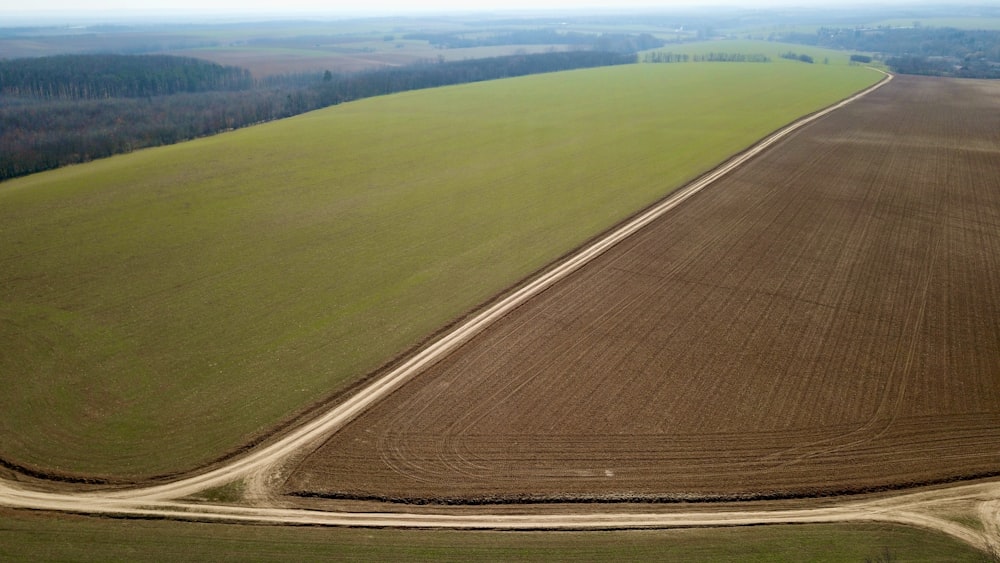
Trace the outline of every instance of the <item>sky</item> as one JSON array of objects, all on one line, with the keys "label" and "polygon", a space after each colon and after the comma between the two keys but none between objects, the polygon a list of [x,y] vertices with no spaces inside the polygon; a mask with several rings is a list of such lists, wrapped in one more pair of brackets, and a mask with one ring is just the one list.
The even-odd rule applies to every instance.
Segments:
[{"label": "sky", "polygon": [[[24,2],[13,0],[4,0],[0,5],[2,11],[103,11],[135,10],[157,11],[262,12],[290,11],[309,12],[328,12],[368,10],[390,12],[507,10],[564,8],[569,9],[601,7],[619,7],[626,6],[661,7],[675,5],[696,5],[706,3],[695,0],[635,0],[620,2],[612,0],[502,0],[424,0],[419,2],[399,0],[361,0],[353,2],[338,0],[146,0],[91,0],[83,3],[78,0],[39,0]],[[730,4],[745,4],[749,0],[728,0]],[[716,4],[727,2],[720,0]]]},{"label": "sky", "polygon": [[[85,25],[101,23],[126,23],[155,20],[181,23],[219,21],[248,21],[252,19],[342,18],[440,13],[462,14],[476,12],[506,12],[523,13],[533,11],[593,11],[606,10],[620,13],[632,9],[648,11],[652,9],[665,10],[695,7],[761,8],[782,7],[815,8],[819,7],[849,9],[861,7],[939,3],[943,0],[417,0],[84,0],[0,0],[0,28],[43,25]],[[981,2],[1000,2],[1000,0],[977,0]]]},{"label": "sky", "polygon": [[[448,0],[423,0],[418,2],[398,0],[281,0],[90,0],[83,2],[76,0],[0,0],[0,15],[61,14],[121,15],[158,13],[227,14],[357,14],[361,13],[380,14],[403,14],[421,12],[517,11],[528,10],[615,8],[664,8],[689,6],[722,5],[752,7],[808,5],[817,3],[816,0],[627,0],[616,2],[612,0],[478,0],[474,1]],[[823,4],[834,5],[857,3],[862,0],[828,0]]]},{"label": "sky", "polygon": [[[472,2],[456,0],[427,0],[418,2],[397,0],[363,0],[348,2],[333,0],[166,0],[93,0],[86,2],[75,0],[39,0],[24,2],[5,0],[0,3],[0,12],[29,11],[33,12],[58,11],[79,13],[90,12],[127,11],[238,13],[270,13],[283,12],[328,13],[365,11],[405,13],[409,12],[446,11],[513,10],[545,8],[591,8],[599,6],[619,6],[626,3],[617,4],[610,0],[481,0]],[[627,3],[636,6],[657,6],[686,4],[683,0],[635,0]]]}]

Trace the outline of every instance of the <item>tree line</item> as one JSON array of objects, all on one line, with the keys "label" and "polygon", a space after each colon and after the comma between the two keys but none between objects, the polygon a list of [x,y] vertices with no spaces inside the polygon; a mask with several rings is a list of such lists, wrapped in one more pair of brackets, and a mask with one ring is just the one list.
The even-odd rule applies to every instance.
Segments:
[{"label": "tree line", "polygon": [[981,78],[996,79],[1000,78],[1000,63],[982,60],[959,60],[941,57],[901,56],[885,58],[885,64],[898,73],[931,76],[945,76],[965,78]]},{"label": "tree line", "polygon": [[324,80],[311,89],[322,106],[335,104],[355,99],[409,90],[418,89],[582,68],[619,65],[637,63],[637,57],[634,53],[630,54],[596,51],[570,51],[495,57],[448,62],[426,62],[406,67],[389,68],[361,74],[339,76],[325,75]]},{"label": "tree line", "polygon": [[798,54],[794,52],[789,51],[781,54],[780,57],[785,59],[794,60],[810,64],[814,64],[814,59],[810,55],[804,54]]},{"label": "tree line", "polygon": [[79,100],[133,97],[146,97],[221,90],[233,91],[250,89],[255,85],[249,70],[191,58],[162,55],[89,54],[85,55],[66,55],[8,60],[0,60],[0,95],[49,100]]},{"label": "tree line", "polygon": [[285,117],[353,100],[408,90],[580,68],[636,63],[637,55],[588,51],[522,55],[453,62],[427,62],[407,67],[390,68],[351,74],[318,73],[269,79],[249,89],[184,92],[166,95],[135,97],[108,97],[69,99],[47,95],[23,95],[30,90],[22,88],[20,96],[0,95],[0,180],[131,151],[140,148],[169,144]]},{"label": "tree line", "polygon": [[815,33],[793,33],[771,36],[775,40],[846,50],[881,53],[887,65],[895,72],[907,74],[921,74],[975,78],[1000,78],[1000,31],[926,27],[915,25],[910,27],[847,28],[821,28]]},{"label": "tree line", "polygon": [[771,62],[770,58],[762,54],[734,53],[719,53],[713,52],[702,54],[697,54],[691,55],[682,53],[662,52],[657,51],[643,54],[642,61],[646,63],[676,63],[697,62],[745,62],[762,63]]}]

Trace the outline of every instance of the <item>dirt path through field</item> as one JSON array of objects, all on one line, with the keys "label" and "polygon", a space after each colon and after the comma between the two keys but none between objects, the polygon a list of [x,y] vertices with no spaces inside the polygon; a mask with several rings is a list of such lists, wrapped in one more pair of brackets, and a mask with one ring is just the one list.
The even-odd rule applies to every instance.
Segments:
[{"label": "dirt path through field", "polygon": [[601,505],[578,506],[557,512],[512,514],[483,512],[473,513],[436,514],[390,510],[374,512],[325,511],[308,509],[230,506],[138,499],[91,497],[80,495],[33,492],[0,482],[0,506],[89,514],[217,522],[247,522],[271,524],[367,527],[476,529],[491,530],[567,530],[706,527],[816,523],[879,522],[903,524],[942,532],[982,550],[1000,549],[1000,482],[957,486],[931,491],[906,494],[891,498],[852,502],[812,509],[780,510],[694,510],[678,512],[660,512],[653,510],[630,512]]}]

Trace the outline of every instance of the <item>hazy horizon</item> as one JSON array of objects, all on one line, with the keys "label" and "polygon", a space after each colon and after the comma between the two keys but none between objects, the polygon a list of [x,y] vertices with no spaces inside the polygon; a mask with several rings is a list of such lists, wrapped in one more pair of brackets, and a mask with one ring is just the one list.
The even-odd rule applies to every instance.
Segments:
[{"label": "hazy horizon", "polygon": [[40,23],[114,21],[175,18],[189,20],[193,18],[226,19],[247,18],[343,17],[436,14],[587,12],[669,11],[674,9],[717,8],[751,9],[786,8],[813,9],[843,8],[852,6],[873,8],[904,5],[921,6],[940,4],[936,2],[905,2],[901,0],[884,0],[874,3],[855,0],[812,2],[805,4],[791,0],[709,0],[705,2],[690,0],[635,0],[621,5],[609,4],[607,0],[588,1],[552,0],[514,0],[503,2],[488,0],[472,3],[449,0],[435,0],[417,5],[397,0],[371,0],[360,5],[348,7],[332,7],[327,3],[315,0],[288,0],[276,8],[274,2],[257,0],[238,2],[230,0],[152,0],[137,7],[132,0],[99,0],[82,7],[77,1],[55,0],[40,0],[27,7],[14,6],[0,7],[0,27],[35,22]]}]

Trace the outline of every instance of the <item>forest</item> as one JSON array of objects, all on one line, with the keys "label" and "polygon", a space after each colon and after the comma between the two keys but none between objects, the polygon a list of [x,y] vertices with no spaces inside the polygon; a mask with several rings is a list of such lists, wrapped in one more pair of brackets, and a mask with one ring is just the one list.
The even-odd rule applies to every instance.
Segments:
[{"label": "forest", "polygon": [[166,55],[144,55],[92,54],[88,55],[59,55],[46,57],[0,60],[0,95],[48,100],[74,100],[131,97],[145,97],[222,90],[244,90],[253,87],[253,79],[247,70],[192,58]]},{"label": "forest", "polygon": [[403,91],[570,69],[636,63],[636,55],[593,51],[570,51],[447,62],[434,62],[348,74],[322,73],[271,78],[256,82],[242,69],[166,56],[77,55],[3,61],[0,66],[0,180],[158,145],[164,145],[281,118],[353,100]]}]

